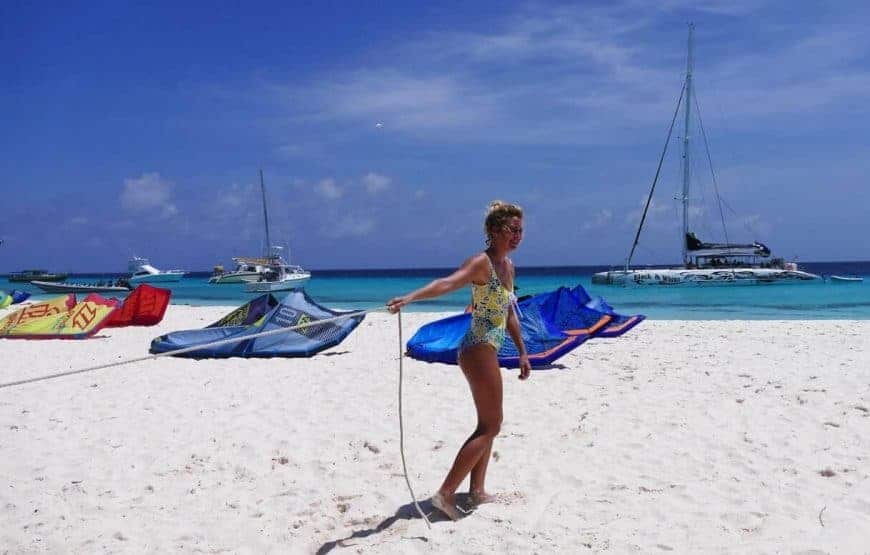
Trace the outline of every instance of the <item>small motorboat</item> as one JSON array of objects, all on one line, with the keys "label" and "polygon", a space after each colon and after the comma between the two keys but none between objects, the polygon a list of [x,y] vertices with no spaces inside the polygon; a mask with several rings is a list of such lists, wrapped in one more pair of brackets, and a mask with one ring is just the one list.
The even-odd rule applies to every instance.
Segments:
[{"label": "small motorboat", "polygon": [[176,270],[162,271],[151,265],[148,259],[140,257],[133,257],[128,264],[128,268],[131,274],[129,278],[129,282],[134,284],[143,283],[155,283],[178,282],[187,273],[182,270]]},{"label": "small motorboat", "polygon": [[31,282],[35,280],[44,281],[63,281],[68,277],[68,273],[54,273],[39,269],[30,269],[8,275],[8,281],[13,282]]},{"label": "small motorboat", "polygon": [[832,275],[828,277],[831,282],[840,283],[854,283],[863,282],[864,278],[860,276],[850,275],[844,276],[836,275]]},{"label": "small motorboat", "polygon": [[111,281],[105,284],[95,283],[97,284],[87,284],[63,282],[59,283],[38,281],[39,280],[30,282],[44,291],[50,293],[88,293],[95,292],[99,293],[108,292],[115,292],[124,293],[128,292],[132,289],[125,280],[119,280],[113,284]]}]

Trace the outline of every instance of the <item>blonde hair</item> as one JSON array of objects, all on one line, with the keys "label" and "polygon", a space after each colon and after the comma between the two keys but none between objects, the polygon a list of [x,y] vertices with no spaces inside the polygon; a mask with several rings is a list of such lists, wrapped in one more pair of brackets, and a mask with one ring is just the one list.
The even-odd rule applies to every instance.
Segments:
[{"label": "blonde hair", "polygon": [[490,203],[486,216],[484,224],[484,229],[487,245],[490,245],[492,234],[506,226],[511,218],[517,217],[522,219],[523,213],[521,206],[496,200]]}]

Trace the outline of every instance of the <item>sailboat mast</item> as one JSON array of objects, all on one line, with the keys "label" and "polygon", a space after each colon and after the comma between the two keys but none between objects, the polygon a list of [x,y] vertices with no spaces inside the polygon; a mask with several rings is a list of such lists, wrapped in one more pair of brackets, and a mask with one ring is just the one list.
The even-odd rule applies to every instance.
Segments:
[{"label": "sailboat mast", "polygon": [[264,181],[262,169],[260,169],[259,172],[261,188],[263,206],[264,220],[265,225],[266,247],[266,253],[267,257],[270,254],[271,244],[269,232],[269,227],[266,198]]},{"label": "sailboat mast", "polygon": [[680,241],[682,248],[682,257],[684,266],[688,264],[687,238],[688,230],[689,195],[690,165],[689,141],[692,86],[693,58],[693,34],[694,26],[691,22],[689,26],[687,66],[685,84],[685,93],[686,97],[683,142],[682,194],[681,198],[682,208],[682,230]]}]

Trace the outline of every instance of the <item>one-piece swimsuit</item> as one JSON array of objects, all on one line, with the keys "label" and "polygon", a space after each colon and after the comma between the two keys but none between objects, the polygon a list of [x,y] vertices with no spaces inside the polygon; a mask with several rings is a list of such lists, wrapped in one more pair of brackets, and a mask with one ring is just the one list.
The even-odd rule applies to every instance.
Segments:
[{"label": "one-piece swimsuit", "polygon": [[465,349],[477,344],[486,343],[494,347],[497,352],[504,344],[506,327],[510,304],[515,297],[510,291],[503,286],[490,259],[491,274],[487,283],[480,285],[472,283],[472,306],[471,325],[461,341],[458,351],[460,353]]}]

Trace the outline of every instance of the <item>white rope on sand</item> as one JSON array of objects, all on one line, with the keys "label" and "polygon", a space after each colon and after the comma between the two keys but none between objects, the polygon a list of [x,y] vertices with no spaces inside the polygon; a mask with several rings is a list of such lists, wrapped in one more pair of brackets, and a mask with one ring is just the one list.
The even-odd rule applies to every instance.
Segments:
[{"label": "white rope on sand", "polygon": [[[0,383],[0,389],[7,388],[99,370],[200,350],[209,347],[218,346],[255,338],[276,335],[329,322],[360,316],[374,312],[387,311],[386,307],[345,313],[335,317],[310,321],[306,323],[290,327],[266,331],[240,337],[229,338],[169,351],[78,369],[71,370],[4,383]],[[399,362],[398,391],[398,407],[400,439],[400,452],[405,480],[414,505],[430,530],[432,525],[418,503],[409,480],[404,451],[404,432],[402,408],[403,356],[404,358],[402,334],[401,312],[398,312]]]},{"label": "white rope on sand", "polygon": [[224,345],[255,338],[276,335],[321,324],[363,315],[373,312],[385,311],[387,308],[377,308],[346,313],[335,317],[311,321],[291,327],[281,328],[238,337],[223,339],[197,345],[149,355],[78,369],[4,383],[0,383],[0,389],[93,371],[149,360],[191,352],[210,347]]},{"label": "white rope on sand", "polygon": [[403,368],[403,364],[404,352],[402,348],[403,344],[401,311],[397,311],[398,321],[399,367],[398,388],[398,411],[400,435],[400,450],[404,476],[411,496],[414,504],[418,512],[425,522],[428,528],[431,529],[431,524],[428,518],[421,508],[417,501],[410,482],[408,476],[404,452],[404,444],[402,398]]}]

